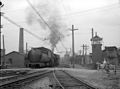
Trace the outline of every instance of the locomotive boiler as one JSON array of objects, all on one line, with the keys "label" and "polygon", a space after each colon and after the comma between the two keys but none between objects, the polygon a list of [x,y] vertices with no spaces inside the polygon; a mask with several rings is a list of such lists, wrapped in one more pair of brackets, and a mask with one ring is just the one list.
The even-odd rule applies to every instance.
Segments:
[{"label": "locomotive boiler", "polygon": [[50,67],[57,66],[59,63],[59,57],[57,56],[60,56],[55,54],[49,49],[44,47],[40,47],[38,48],[33,48],[26,54],[25,61],[25,65],[26,67],[37,68],[46,67]]}]

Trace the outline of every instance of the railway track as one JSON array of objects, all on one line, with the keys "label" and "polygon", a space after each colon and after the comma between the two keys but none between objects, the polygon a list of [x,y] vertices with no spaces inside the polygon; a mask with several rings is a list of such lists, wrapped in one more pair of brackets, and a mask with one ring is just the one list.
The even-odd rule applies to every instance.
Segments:
[{"label": "railway track", "polygon": [[[78,79],[73,76],[72,76],[66,72],[65,71],[61,71],[55,70],[54,73],[53,72],[55,78],[59,85],[59,88],[58,89],[100,89],[93,86]],[[58,88],[54,88],[56,89]]]},{"label": "railway track", "polygon": [[44,77],[46,73],[47,74],[53,71],[47,70],[43,70],[41,71],[35,72],[23,75],[19,76],[14,76],[8,79],[5,79],[4,81],[4,79],[0,81],[0,89],[21,89],[19,88],[25,85],[38,79],[43,78],[43,75]]},{"label": "railway track", "polygon": [[0,86],[1,84],[1,82],[9,81],[15,79],[16,79],[22,76],[24,76],[29,72],[25,71],[27,72],[17,72],[16,74],[7,76],[5,77],[1,77],[0,82]]},{"label": "railway track", "polygon": [[[29,85],[30,83],[34,83],[33,82],[38,80],[44,77],[46,77],[46,76],[51,78],[52,79],[54,80],[51,80],[55,82],[55,84],[51,83],[52,85],[50,89],[99,89],[95,87],[76,78],[65,71],[55,69],[53,70],[45,70],[34,72],[27,74],[19,76],[16,77],[16,76],[8,80],[6,80],[8,82],[5,82],[5,80],[4,81],[0,83],[0,89],[25,89],[27,88],[22,88],[26,85]],[[26,89],[33,89],[31,88],[27,87],[29,88]]]},{"label": "railway track", "polygon": [[61,64],[57,67],[60,68],[71,68],[71,66],[67,64]]}]

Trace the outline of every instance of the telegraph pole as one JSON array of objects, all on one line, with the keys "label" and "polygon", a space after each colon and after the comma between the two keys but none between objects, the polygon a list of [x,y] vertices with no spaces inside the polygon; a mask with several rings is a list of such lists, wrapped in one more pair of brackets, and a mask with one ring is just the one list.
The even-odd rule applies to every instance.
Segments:
[{"label": "telegraph pole", "polygon": [[[0,11],[0,51],[1,49],[1,28],[3,27],[1,23],[1,16],[4,14]],[[4,6],[4,5],[0,0],[0,9]],[[0,56],[1,56],[1,55],[0,54]]]},{"label": "telegraph pole", "polygon": [[5,64],[5,46],[4,35],[2,35],[3,39],[3,61],[2,65],[4,68]]},{"label": "telegraph pole", "polygon": [[28,52],[28,43],[26,41],[26,55]]},{"label": "telegraph pole", "polygon": [[80,46],[83,48],[82,53],[82,64],[84,64],[85,63],[84,56],[85,45],[83,43],[83,46]]},{"label": "telegraph pole", "polygon": [[83,46],[80,46],[84,49],[83,50],[82,54],[84,55],[85,45],[83,43]]},{"label": "telegraph pole", "polygon": [[87,51],[89,46],[85,45],[85,49],[84,47],[85,51],[85,55],[87,55]]},{"label": "telegraph pole", "polygon": [[[0,51],[1,49],[1,32],[2,34],[1,30],[3,27],[1,24],[1,20],[0,23]],[[1,11],[0,13],[0,21],[1,19]],[[0,54],[0,56],[1,56],[1,55]]]},{"label": "telegraph pole", "polygon": [[85,63],[85,56],[87,53],[88,46],[84,44],[82,45],[84,46],[80,46],[83,48],[83,54],[82,52],[83,56],[83,57],[82,61],[84,65]]},{"label": "telegraph pole", "polygon": [[74,61],[75,57],[74,50],[74,31],[79,29],[74,29],[74,25],[72,25],[72,31],[71,29],[72,33],[72,50],[73,62],[73,69],[74,67]]},{"label": "telegraph pole", "polygon": [[[1,34],[1,30],[3,27],[1,23],[1,16],[3,15],[3,11],[2,13],[1,10],[0,11],[0,65],[4,65],[2,64],[3,62],[2,63],[3,60],[1,58],[2,54],[1,51],[2,53],[1,42],[1,37],[2,39]],[[4,5],[0,0],[0,9],[4,6]]]}]

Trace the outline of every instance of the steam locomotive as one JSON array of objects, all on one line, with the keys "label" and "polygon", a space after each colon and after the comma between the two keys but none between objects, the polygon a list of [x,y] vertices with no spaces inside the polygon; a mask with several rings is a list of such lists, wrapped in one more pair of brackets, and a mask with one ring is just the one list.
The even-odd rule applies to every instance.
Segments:
[{"label": "steam locomotive", "polygon": [[25,61],[25,66],[31,68],[37,68],[48,67],[52,67],[60,65],[59,64],[60,56],[58,54],[54,54],[50,49],[44,47],[41,47],[37,48],[33,48],[26,54]]}]

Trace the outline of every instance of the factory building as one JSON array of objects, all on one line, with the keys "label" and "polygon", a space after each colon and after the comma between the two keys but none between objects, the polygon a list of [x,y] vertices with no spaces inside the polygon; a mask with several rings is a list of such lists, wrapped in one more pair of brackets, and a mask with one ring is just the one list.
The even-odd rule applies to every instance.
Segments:
[{"label": "factory building", "polygon": [[25,54],[14,51],[12,52],[11,52],[5,55],[5,63],[9,69],[9,67],[12,68],[20,68],[24,67],[24,62]]}]

